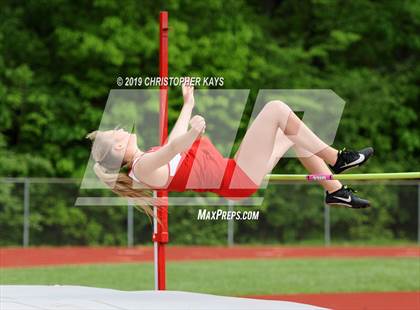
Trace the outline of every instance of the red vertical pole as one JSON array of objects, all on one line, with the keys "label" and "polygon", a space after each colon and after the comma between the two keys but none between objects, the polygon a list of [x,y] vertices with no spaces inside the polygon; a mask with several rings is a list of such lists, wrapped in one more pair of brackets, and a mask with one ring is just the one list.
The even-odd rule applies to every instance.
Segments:
[{"label": "red vertical pole", "polygon": [[[157,227],[153,236],[153,241],[157,243],[157,260],[154,261],[157,263],[156,273],[157,279],[157,286],[158,290],[166,290],[166,278],[165,273],[166,269],[165,262],[165,245],[169,242],[168,227],[168,207],[167,202],[168,196],[167,191],[162,190],[157,192],[157,197],[166,202],[165,205],[158,206],[157,217],[160,221],[156,223]],[[160,28],[159,29],[159,75],[161,78],[168,77],[168,12],[164,11],[160,12],[159,21]],[[168,86],[160,86],[159,104],[160,104],[159,132],[161,145],[165,143],[167,138],[168,130]]]}]

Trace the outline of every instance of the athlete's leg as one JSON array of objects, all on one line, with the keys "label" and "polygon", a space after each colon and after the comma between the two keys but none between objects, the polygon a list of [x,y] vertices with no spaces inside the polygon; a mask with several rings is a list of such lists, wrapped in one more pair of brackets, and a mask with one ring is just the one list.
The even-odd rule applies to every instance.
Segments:
[{"label": "athlete's leg", "polygon": [[[296,155],[299,160],[309,173],[314,174],[332,174],[325,162],[321,158],[316,155],[312,155],[306,158],[308,152],[294,144],[280,129],[278,129],[276,135],[275,143],[272,154],[269,161],[267,172],[269,174],[283,155],[288,148],[292,147],[295,151]],[[339,181],[335,180],[322,180],[317,182],[328,192],[333,192],[340,189],[342,185]]]},{"label": "athlete's leg", "polygon": [[317,155],[330,165],[334,165],[337,159],[338,151],[335,149],[329,146],[324,142],[317,136],[293,113],[291,113],[288,119],[287,126],[284,132],[290,140],[294,142],[297,147],[299,147],[301,157],[310,157],[316,154]]},{"label": "athlete's leg", "polygon": [[289,148],[293,147],[294,143],[289,139],[287,137],[283,132],[281,129],[277,129],[274,147],[268,163],[267,166],[267,170],[266,174],[272,173],[271,172],[277,164],[278,162]]},{"label": "athlete's leg", "polygon": [[[273,101],[267,103],[251,125],[246,134],[235,157],[237,163],[252,180],[258,185],[260,185],[267,172],[267,165],[273,164],[272,156],[278,129],[287,136],[288,141],[286,140],[280,142],[279,147],[281,157],[290,146],[292,141],[298,148],[300,152],[308,154],[303,159],[302,163],[310,170],[316,173],[320,172],[324,173],[327,169],[321,158],[330,163],[338,162],[343,156],[340,156],[337,161],[338,152],[327,145],[305,126],[287,105],[279,101]],[[352,190],[344,187],[334,191],[331,186],[330,191],[326,196],[326,203],[331,204],[344,205],[351,208],[364,208],[370,205],[368,200],[362,199],[353,194]],[[365,162],[374,150],[366,150],[371,153],[360,157],[361,152],[353,152],[344,156],[352,155],[358,155],[361,160],[357,159],[354,165]],[[235,171],[231,179],[235,181]],[[345,167],[349,166],[344,159]],[[332,183],[336,187],[339,183]],[[327,182],[323,184],[328,188]],[[238,183],[241,184],[240,177]],[[319,157],[315,156],[316,153]]]},{"label": "athlete's leg", "polygon": [[[328,162],[334,163],[334,155],[338,152],[330,147],[321,140],[311,131],[302,122],[287,105],[280,101],[271,101],[266,104],[248,129],[237,153],[235,157],[237,163],[248,175],[256,184],[260,184],[266,174],[276,140],[277,130],[279,129],[286,133],[288,139],[298,146],[306,150],[312,154],[320,154],[321,157]],[[290,141],[282,141],[280,149],[281,156],[291,147]]]},{"label": "athlete's leg", "polygon": [[267,164],[269,163],[275,143],[276,135],[278,129],[284,130],[286,126],[289,115],[292,112],[290,108],[278,101],[271,101],[266,104],[251,124],[246,133],[234,158],[237,163],[246,174],[258,185],[260,185],[267,172]]},{"label": "athlete's leg", "polygon": [[[331,174],[331,172],[324,160],[317,156],[318,155],[313,155],[309,157],[304,157],[305,150],[295,145],[294,149],[299,160],[306,169],[308,171],[312,174]],[[321,180],[317,182],[324,188],[324,189],[330,193],[334,192],[342,188],[342,184],[337,180]]]}]

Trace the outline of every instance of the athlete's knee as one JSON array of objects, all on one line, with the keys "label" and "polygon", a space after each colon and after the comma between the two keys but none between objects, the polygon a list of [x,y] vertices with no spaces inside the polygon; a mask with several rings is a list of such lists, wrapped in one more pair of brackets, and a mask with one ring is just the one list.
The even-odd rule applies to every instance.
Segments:
[{"label": "athlete's knee", "polygon": [[285,103],[283,101],[277,100],[274,100],[267,102],[264,107],[266,109],[268,109],[274,112],[282,113],[287,112],[288,112],[291,110],[289,106]]},{"label": "athlete's knee", "polygon": [[291,111],[290,107],[285,103],[279,100],[273,100],[268,102],[267,102],[264,107],[264,111],[265,110],[272,115],[276,117],[283,130],[288,118]]}]

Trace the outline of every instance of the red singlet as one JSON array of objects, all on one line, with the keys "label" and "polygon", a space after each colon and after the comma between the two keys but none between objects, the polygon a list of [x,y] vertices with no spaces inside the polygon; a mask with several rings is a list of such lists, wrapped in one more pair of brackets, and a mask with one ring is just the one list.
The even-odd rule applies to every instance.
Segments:
[{"label": "red singlet", "polygon": [[[186,152],[181,153],[181,158],[174,176],[169,175],[168,183],[161,189],[165,189],[171,192],[182,192],[189,190],[200,192],[212,192],[231,200],[239,200],[250,196],[258,190],[259,186],[253,182],[243,170],[237,165],[235,160],[230,158],[224,158],[213,144],[209,138],[205,136],[200,136]],[[154,151],[160,148],[160,145],[149,149],[147,152]],[[129,176],[133,177],[131,171]]]}]

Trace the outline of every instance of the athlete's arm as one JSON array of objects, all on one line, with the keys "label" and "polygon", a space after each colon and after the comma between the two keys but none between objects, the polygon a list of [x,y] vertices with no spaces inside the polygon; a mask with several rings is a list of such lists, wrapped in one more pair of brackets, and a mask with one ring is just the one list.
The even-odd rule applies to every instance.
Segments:
[{"label": "athlete's arm", "polygon": [[205,121],[203,117],[196,115],[190,120],[191,129],[185,133],[175,138],[171,141],[167,143],[157,150],[156,151],[144,154],[139,161],[139,164],[135,165],[134,169],[135,175],[148,174],[153,172],[157,169],[165,165],[178,153],[188,150],[197,138],[200,135],[204,132],[205,128]]},{"label": "athlete's arm", "polygon": [[194,93],[194,86],[189,86],[186,84],[182,84],[182,90],[184,101],[183,107],[177,120],[168,138],[168,142],[170,142],[181,135],[187,133],[188,126],[195,103],[194,96],[193,91]]}]

